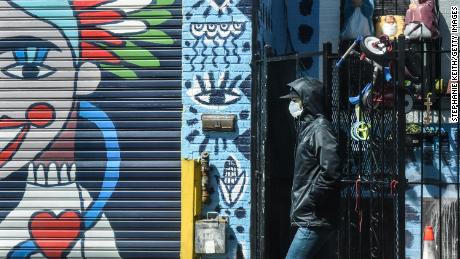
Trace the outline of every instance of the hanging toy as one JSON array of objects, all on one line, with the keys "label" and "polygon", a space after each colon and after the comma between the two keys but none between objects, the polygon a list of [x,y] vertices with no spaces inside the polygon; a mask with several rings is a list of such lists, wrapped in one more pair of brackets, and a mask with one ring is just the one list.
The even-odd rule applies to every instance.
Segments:
[{"label": "hanging toy", "polygon": [[344,9],[345,25],[343,30],[341,33],[341,39],[345,40],[354,39],[360,35],[373,35],[374,31],[372,20],[374,8],[374,1],[368,0],[346,0],[344,3]]},{"label": "hanging toy", "polygon": [[380,16],[376,17],[376,33],[377,37],[384,35],[388,36],[391,40],[395,40],[400,34],[403,34],[404,26],[404,16],[398,15],[383,15],[385,16]]},{"label": "hanging toy", "polygon": [[384,35],[382,35],[382,36],[378,38],[373,36],[367,36],[363,38],[360,45],[362,52],[370,59],[379,62],[384,62],[384,59],[387,54],[392,52],[393,47],[391,42],[388,36]]},{"label": "hanging toy", "polygon": [[436,93],[440,95],[444,94],[445,93],[447,89],[446,90],[446,85],[444,84],[444,80],[442,79],[435,79],[435,85],[434,83]]},{"label": "hanging toy", "polygon": [[435,0],[419,0],[410,4],[405,17],[405,26],[404,34],[407,39],[437,38],[439,36],[438,25],[437,19],[438,20]]},{"label": "hanging toy", "polygon": [[361,120],[360,111],[360,106],[356,104],[355,108],[355,112],[357,120],[356,122],[352,124],[351,131],[350,131],[352,139],[356,141],[366,141],[370,138],[369,137],[370,124],[365,122],[366,121]]},{"label": "hanging toy", "polygon": [[349,97],[349,100],[350,104],[355,105],[359,104],[360,98],[360,96],[364,96],[368,94],[372,88],[373,84],[372,83],[368,83],[363,89],[359,95],[355,96]]},{"label": "hanging toy", "polygon": [[[384,36],[380,38],[369,36],[365,37],[359,36],[353,43],[345,52],[336,64],[336,67],[340,67],[347,58],[351,55],[359,57],[360,60],[366,62],[374,67],[373,72],[372,82],[367,83],[360,93],[356,96],[349,97],[349,102],[353,105],[358,104],[363,96],[371,96],[372,91],[373,87],[376,83],[379,73],[383,73],[386,82],[388,82],[392,80],[391,72],[389,67],[385,67],[381,65],[377,62],[370,58],[376,58],[382,61],[384,60],[384,57],[387,53],[392,51],[392,47],[391,43],[388,38],[389,37]],[[365,107],[371,107],[376,108],[379,104],[369,104]],[[360,53],[354,49],[358,44],[362,52]],[[372,97],[367,99],[372,102]]]},{"label": "hanging toy", "polygon": [[426,111],[425,115],[424,120],[425,125],[427,125],[431,123],[431,106],[434,104],[431,101],[431,97],[432,93],[428,93],[427,96],[427,101],[423,103],[426,107]]},{"label": "hanging toy", "polygon": [[414,103],[412,95],[408,94],[405,94],[405,112],[406,114],[410,112],[411,110],[412,112],[413,105]]}]

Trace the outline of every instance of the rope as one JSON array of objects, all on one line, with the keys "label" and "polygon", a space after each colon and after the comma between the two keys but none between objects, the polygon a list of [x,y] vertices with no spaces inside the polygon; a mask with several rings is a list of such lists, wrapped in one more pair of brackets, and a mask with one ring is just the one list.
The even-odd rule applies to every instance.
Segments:
[{"label": "rope", "polygon": [[361,177],[360,177],[356,180],[355,185],[355,211],[358,215],[358,225],[359,231],[361,234],[362,230],[362,226],[363,214],[361,207]]}]

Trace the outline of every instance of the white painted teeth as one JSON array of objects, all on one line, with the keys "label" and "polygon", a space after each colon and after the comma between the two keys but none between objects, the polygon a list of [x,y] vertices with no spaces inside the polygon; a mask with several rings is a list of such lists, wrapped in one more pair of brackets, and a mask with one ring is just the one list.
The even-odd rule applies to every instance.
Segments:
[{"label": "white painted teeth", "polygon": [[30,163],[28,169],[28,183],[36,185],[43,185],[47,186],[62,185],[69,184],[75,181],[76,167],[75,163],[73,163],[69,172],[68,166],[65,164],[60,167],[59,169],[56,163],[51,163],[46,169],[43,164],[38,165],[38,167],[32,163]]},{"label": "white painted teeth", "polygon": [[30,183],[32,183],[36,182],[36,179],[34,171],[34,167],[32,163],[30,163],[28,169],[28,180],[26,180]]},{"label": "white painted teeth", "polygon": [[56,165],[55,163],[51,163],[48,170],[48,176],[47,174],[48,184],[50,185],[54,185],[58,184],[58,177],[57,172]]},{"label": "white painted teeth", "polygon": [[75,163],[73,164],[72,165],[70,171],[70,178],[69,180],[73,182],[74,180],[75,182],[76,167]]},{"label": "white painted teeth", "polygon": [[[60,178],[62,178],[62,175],[66,176],[68,175],[68,171],[67,166],[65,163],[63,166],[62,164],[61,170],[61,174]],[[59,180],[60,182],[60,179]]]},{"label": "white painted teeth", "polygon": [[38,184],[47,185],[47,176],[46,178],[45,173],[43,165],[39,165],[38,169],[35,171],[37,182]]}]

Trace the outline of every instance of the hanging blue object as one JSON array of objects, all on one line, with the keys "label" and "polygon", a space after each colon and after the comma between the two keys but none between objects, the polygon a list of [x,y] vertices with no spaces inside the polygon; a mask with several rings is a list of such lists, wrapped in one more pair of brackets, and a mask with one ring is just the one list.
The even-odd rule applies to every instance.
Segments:
[{"label": "hanging blue object", "polygon": [[388,67],[384,67],[383,72],[384,72],[385,80],[388,82],[392,80],[391,71],[390,73],[390,68]]},{"label": "hanging blue object", "polygon": [[349,97],[349,102],[353,105],[355,105],[359,103],[361,96],[364,96],[364,94],[372,89],[373,85],[373,84],[369,82],[364,88],[359,95],[355,96]]}]

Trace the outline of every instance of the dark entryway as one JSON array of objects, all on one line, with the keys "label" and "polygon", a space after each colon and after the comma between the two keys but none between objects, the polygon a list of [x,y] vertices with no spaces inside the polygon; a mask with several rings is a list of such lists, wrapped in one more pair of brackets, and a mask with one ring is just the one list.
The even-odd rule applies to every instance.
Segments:
[{"label": "dark entryway", "polygon": [[290,193],[292,185],[293,176],[294,148],[295,141],[294,122],[288,110],[288,101],[278,98],[290,91],[286,84],[296,79],[296,65],[295,61],[271,62],[268,67],[268,77],[267,88],[268,92],[267,101],[267,113],[268,117],[267,132],[267,166],[266,175],[267,185],[266,198],[268,202],[266,205],[266,233],[269,238],[267,240],[266,252],[267,258],[284,258],[287,252],[293,233],[289,221],[290,199]]}]

